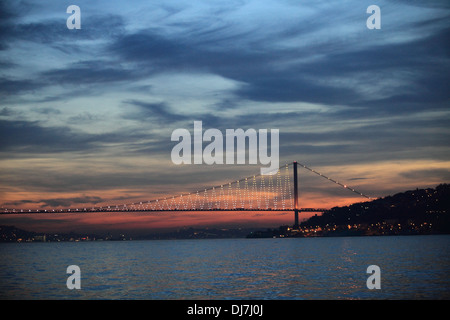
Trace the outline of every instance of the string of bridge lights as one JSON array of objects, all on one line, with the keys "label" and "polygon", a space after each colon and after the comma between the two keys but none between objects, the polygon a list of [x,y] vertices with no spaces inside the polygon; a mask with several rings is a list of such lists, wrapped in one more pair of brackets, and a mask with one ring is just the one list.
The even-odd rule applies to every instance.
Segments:
[{"label": "string of bridge lights", "polygon": [[309,168],[309,167],[298,162],[297,162],[299,165],[308,170],[330,181],[352,192],[371,200],[372,199],[370,196],[366,195],[363,193],[358,191],[353,188],[339,182],[313,169]]},{"label": "string of bridge lights", "polygon": [[[266,191],[266,187],[263,175],[259,174],[240,179],[229,183],[204,189],[194,192],[186,193],[175,196],[147,201],[148,204],[155,202],[173,201],[178,198],[189,197],[194,194],[204,193],[206,198],[207,191],[213,191],[217,189],[222,190],[224,186],[228,185],[231,191],[231,184],[236,184],[239,196],[242,202],[243,196],[241,192],[240,183],[244,181],[247,186],[247,180],[253,180],[253,187],[255,189],[256,177],[262,177],[260,188],[264,191]],[[297,161],[297,164],[313,173],[346,189],[358,195],[366,198],[372,200],[373,198],[351,187],[325,175]],[[290,195],[290,181],[288,171],[289,166],[293,165],[293,163],[289,163],[279,168],[277,172],[277,182],[279,181],[279,176],[281,169],[285,168],[286,172],[285,181],[286,190],[281,192],[281,196],[285,201],[285,194]],[[267,180],[269,184],[267,187],[269,191],[274,189],[272,175],[269,175]],[[232,207],[236,209],[239,200],[233,199],[233,203]],[[257,203],[262,202],[261,196],[257,192],[256,199]],[[265,199],[266,207],[268,207],[268,199],[266,193]],[[133,203],[128,205],[124,205],[124,207],[137,205],[137,203]],[[140,202],[139,205],[143,205],[146,202]],[[243,192],[249,192],[247,188]],[[277,206],[276,201],[273,205]],[[228,208],[228,203],[226,203],[226,207]],[[277,184],[277,188],[279,186],[278,182]]]},{"label": "string of bridge lights", "polygon": [[[184,209],[201,210],[205,209],[210,210],[220,210],[227,209],[236,210],[241,209],[245,210],[252,209],[274,209],[287,210],[293,207],[293,196],[291,190],[291,183],[289,167],[295,163],[290,163],[282,166],[277,170],[276,174],[265,176],[260,174],[247,177],[224,184],[219,185],[192,192],[180,194],[152,200],[119,205],[111,205],[92,207],[89,211],[133,211],[134,209],[143,210],[175,210]],[[352,192],[368,199],[372,199],[371,197],[355,189],[329,177],[301,163],[296,163],[307,170]],[[71,209],[42,210],[42,212],[79,212],[88,211],[87,208],[81,209]],[[284,179],[281,178],[282,169],[284,169]],[[269,206],[271,201],[273,208]]]},{"label": "string of bridge lights", "polygon": [[[114,208],[124,208],[151,205],[154,209],[156,204],[160,209],[165,208],[169,209],[174,208],[182,208],[187,209],[190,204],[194,210],[194,201],[199,207],[199,209],[220,209],[221,202],[226,209],[244,209],[246,203],[250,206],[245,209],[269,209],[270,205],[269,194],[276,194],[272,199],[275,209],[287,209],[292,206],[290,196],[290,181],[288,169],[288,164],[279,168],[275,179],[272,174],[266,177],[260,174],[247,177],[223,184],[195,191],[153,200],[122,205]],[[285,168],[285,176],[284,184],[280,176],[280,171]],[[260,179],[258,186],[257,179]],[[250,196],[253,191],[253,197]],[[263,196],[259,193],[262,192]]]}]

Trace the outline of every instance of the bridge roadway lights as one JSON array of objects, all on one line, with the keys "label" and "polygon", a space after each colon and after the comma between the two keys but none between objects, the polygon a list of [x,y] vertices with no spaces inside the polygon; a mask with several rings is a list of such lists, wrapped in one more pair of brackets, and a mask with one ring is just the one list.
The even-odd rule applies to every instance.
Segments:
[{"label": "bridge roadway lights", "polygon": [[[260,208],[233,208],[229,209],[217,208],[213,208],[211,209],[127,209],[123,210],[119,209],[103,210],[92,209],[80,210],[64,210],[60,209],[56,210],[16,210],[12,209],[8,210],[0,210],[0,215],[11,214],[46,214],[69,213],[86,213],[103,212],[107,213],[124,212],[170,212],[197,211],[201,212],[214,211],[277,211],[291,211],[296,209],[290,208],[283,209],[267,208],[262,209]],[[296,210],[299,212],[324,212],[330,209],[322,208],[301,208]]]}]

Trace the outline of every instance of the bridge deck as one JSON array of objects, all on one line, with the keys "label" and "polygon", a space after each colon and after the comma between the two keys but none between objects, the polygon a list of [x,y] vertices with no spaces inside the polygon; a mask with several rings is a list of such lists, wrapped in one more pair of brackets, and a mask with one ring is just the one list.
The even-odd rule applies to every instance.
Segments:
[{"label": "bridge deck", "polygon": [[[273,211],[294,211],[294,209],[292,208],[279,209],[279,208],[252,209],[246,208],[224,209],[220,208],[210,209],[165,209],[162,210],[146,209],[92,209],[82,208],[84,209],[68,209],[56,210],[58,209],[50,210],[16,210],[18,209],[10,210],[3,210],[0,214],[24,214],[47,213],[82,213],[105,212],[112,212],[110,213],[119,212],[172,212],[195,211],[199,212],[220,211],[264,211],[268,212]],[[302,212],[323,212],[329,210],[322,208],[301,208],[297,211]]]}]

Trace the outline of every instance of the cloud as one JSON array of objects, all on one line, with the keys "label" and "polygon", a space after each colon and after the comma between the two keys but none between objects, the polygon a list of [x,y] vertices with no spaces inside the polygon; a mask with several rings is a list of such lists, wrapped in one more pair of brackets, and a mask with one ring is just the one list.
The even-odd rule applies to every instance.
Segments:
[{"label": "cloud", "polygon": [[13,93],[16,94],[24,92],[32,91],[41,87],[42,85],[38,83],[33,80],[23,80],[7,78],[3,77],[4,78],[0,78],[0,95],[3,96],[9,95]]},{"label": "cloud", "polygon": [[14,121],[0,120],[0,151],[6,152],[15,151],[30,153],[56,153],[80,151],[91,152],[100,150],[106,145],[110,143],[121,143],[139,140],[146,135],[128,131],[117,131],[110,133],[97,133],[99,134],[88,133],[63,126],[46,127],[37,121]]},{"label": "cloud", "polygon": [[117,65],[113,65],[105,61],[97,60],[95,61],[81,61],[73,64],[66,68],[47,71],[41,74],[43,80],[51,83],[84,85],[100,83],[101,84],[120,81],[129,81],[136,78],[133,71],[127,70]]},{"label": "cloud", "polygon": [[11,116],[16,114],[16,112],[7,107],[3,107],[0,111],[0,116],[4,117]]},{"label": "cloud", "polygon": [[[161,3],[137,2],[132,9],[118,3],[80,1],[83,29],[68,31],[65,25],[66,5],[22,2],[0,2],[0,93],[2,100],[0,111],[0,149],[4,166],[1,173],[5,190],[73,191],[82,194],[86,190],[114,190],[123,187],[142,195],[151,185],[153,193],[204,185],[253,172],[251,166],[206,166],[176,167],[170,162],[171,131],[181,127],[193,131],[193,120],[202,120],[204,128],[280,129],[280,162],[305,159],[310,166],[364,167],[369,164],[403,162],[447,160],[450,156],[448,120],[449,46],[448,3],[444,1],[382,1],[382,30],[372,31],[365,28],[367,1],[344,2],[340,1],[282,2],[264,0],[190,3],[172,1]],[[447,177],[446,171],[409,170],[407,182]],[[349,176],[359,183],[373,182],[380,190],[387,187],[376,177],[352,172]],[[76,203],[77,196],[38,197],[55,205],[67,199]],[[392,172],[391,189],[399,188],[398,175]]]},{"label": "cloud", "polygon": [[[224,24],[215,32],[196,33],[191,30],[182,36],[178,34],[167,35],[150,29],[124,35],[116,39],[110,46],[110,52],[125,60],[140,64],[139,68],[150,74],[182,71],[199,72],[208,72],[247,84],[234,90],[234,94],[241,99],[250,99],[255,101],[276,102],[296,101],[331,104],[345,104],[356,108],[378,106],[380,110],[390,108],[389,103],[407,104],[422,99],[443,102],[447,94],[442,84],[448,82],[448,72],[439,72],[438,66],[448,68],[448,44],[444,39],[448,38],[448,29],[442,26],[441,19],[431,18],[439,22],[434,24],[435,31],[430,33],[430,26],[415,26],[415,36],[410,40],[398,30],[390,31],[398,36],[398,41],[381,41],[379,36],[376,44],[366,40],[359,34],[355,34],[356,39],[338,38],[338,41],[318,41],[289,47],[267,46],[265,37],[254,34],[232,34],[233,26]],[[316,18],[314,28],[289,24],[271,36],[276,37],[278,42],[284,39],[288,41],[294,33],[305,38],[307,33],[329,27],[329,21],[326,13]],[[227,42],[219,36],[227,32],[234,35],[230,37],[244,46],[226,46]],[[258,50],[249,48],[248,43],[252,43],[252,48],[265,48]],[[422,19],[423,24],[428,20]],[[330,30],[331,35],[336,31]]]},{"label": "cloud", "polygon": [[[98,15],[95,11],[83,10],[82,28],[74,32],[67,29],[66,20],[69,16],[66,12],[67,7],[62,4],[49,6],[45,9],[46,4],[35,4],[22,1],[15,3],[2,3],[2,19],[0,35],[0,40],[8,41],[9,45],[4,45],[8,48],[17,41],[23,41],[32,42],[36,44],[46,44],[63,51],[76,49],[79,50],[79,42],[96,41],[100,39],[113,38],[119,36],[124,32],[125,24],[123,17],[117,14],[99,13]],[[55,14],[51,11],[59,12],[59,18],[55,18]]]},{"label": "cloud", "polygon": [[163,67],[169,68],[171,66],[164,62],[173,62],[181,58],[189,48],[181,42],[169,40],[157,34],[150,32],[139,32],[136,33],[124,35],[115,40],[109,47],[110,51],[120,55],[124,59],[128,61],[146,61],[147,63],[146,67],[154,67],[155,69]]},{"label": "cloud", "polygon": [[85,148],[84,142],[85,138],[80,138],[80,136],[75,136],[71,134],[67,128],[47,128],[40,126],[37,122],[17,121],[10,121],[0,120],[0,147],[2,151],[18,149],[24,150],[24,147],[30,151],[47,149],[52,151],[73,149],[76,145],[79,148]]},{"label": "cloud", "polygon": [[444,0],[432,0],[424,2],[419,0],[395,0],[395,2],[403,3],[409,5],[415,6],[428,8],[432,7],[433,8],[450,9],[450,6],[448,2]]},{"label": "cloud", "polygon": [[104,200],[102,198],[95,196],[82,196],[84,197],[60,198],[47,199],[31,200],[21,200],[9,202],[4,203],[4,206],[19,206],[25,204],[40,204],[41,209],[42,208],[50,207],[55,208],[60,207],[69,208],[69,207],[85,204],[95,204],[100,203]]},{"label": "cloud", "polygon": [[42,107],[44,108],[40,108],[36,111],[42,114],[49,115],[58,115],[62,114],[62,111],[59,110],[51,107]]},{"label": "cloud", "polygon": [[123,116],[126,118],[136,120],[146,121],[150,118],[161,121],[168,121],[172,122],[189,119],[190,117],[171,111],[169,106],[165,102],[155,103],[151,103],[135,100],[128,100],[123,102],[126,104],[131,105],[138,107],[136,111],[131,111],[127,108],[127,113]]},{"label": "cloud", "polygon": [[434,169],[436,168],[432,168],[428,169],[416,170],[411,170],[404,172],[401,173],[401,176],[406,178],[409,179],[415,180],[426,179],[434,179],[439,182],[449,182],[450,180],[450,169],[440,168]]}]

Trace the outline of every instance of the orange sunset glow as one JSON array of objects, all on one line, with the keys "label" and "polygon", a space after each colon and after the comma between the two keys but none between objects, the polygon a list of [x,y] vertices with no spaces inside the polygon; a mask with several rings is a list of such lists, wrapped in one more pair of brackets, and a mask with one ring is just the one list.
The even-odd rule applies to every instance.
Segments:
[{"label": "orange sunset glow", "polygon": [[[2,219],[4,224],[24,226],[32,225],[35,230],[41,232],[50,232],[91,231],[102,230],[107,231],[130,230],[139,233],[195,226],[200,227],[265,227],[281,225],[291,225],[293,221],[293,211],[292,194],[286,198],[284,211],[188,211],[106,212],[66,213],[51,213],[4,215]],[[81,209],[85,208],[121,205],[124,199],[127,203],[167,198],[184,194],[188,191],[174,186],[165,193],[161,191],[147,194],[146,190],[118,189],[111,189],[102,191],[88,190],[82,193],[60,193],[30,192],[20,191],[8,193],[10,202],[19,204],[14,208],[24,210],[40,208],[48,211],[65,209],[69,207]],[[395,190],[396,184],[413,188],[417,185],[412,183],[408,185],[408,179],[390,181],[389,170],[395,170],[400,173],[416,169],[435,168],[444,168],[450,163],[436,163],[430,164],[426,162],[407,163],[403,162],[392,165],[384,163],[346,168],[334,168],[324,167],[323,170],[328,170],[338,176],[365,176],[369,182],[358,181],[353,187],[370,191],[372,182],[376,180],[379,185],[378,194],[373,195],[374,198],[386,195]],[[342,188],[305,170],[299,170],[299,208],[330,208],[369,200]],[[248,194],[244,207],[248,209],[255,206],[259,198],[262,208],[264,208],[264,198],[273,200],[278,195],[270,192],[260,193],[256,195]],[[231,207],[234,197],[217,190],[218,199],[223,203],[214,205],[224,208]],[[300,220],[304,220],[317,213],[300,212]],[[425,185],[434,186],[439,180],[430,179]],[[25,197],[30,200],[25,203],[19,203]],[[52,200],[59,205],[48,205]],[[282,208],[280,199],[278,209]],[[292,175],[292,169],[286,174]],[[292,176],[288,182],[292,185]],[[84,203],[75,204],[77,200]],[[100,200],[110,198],[106,201]]]}]

